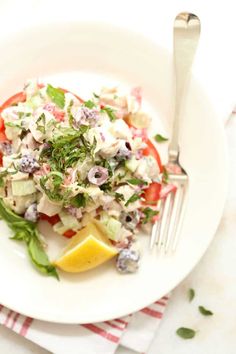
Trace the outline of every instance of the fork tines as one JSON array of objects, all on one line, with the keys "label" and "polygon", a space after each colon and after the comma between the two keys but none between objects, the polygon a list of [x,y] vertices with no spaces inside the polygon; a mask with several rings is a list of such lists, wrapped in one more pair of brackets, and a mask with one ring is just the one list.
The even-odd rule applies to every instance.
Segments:
[{"label": "fork tines", "polygon": [[152,229],[150,246],[151,250],[156,243],[158,249],[164,249],[165,253],[171,250],[174,251],[176,248],[179,237],[181,231],[186,207],[188,177],[184,172],[180,175],[169,174],[169,182],[173,184],[174,188],[160,201],[159,206],[159,219],[154,225]]}]

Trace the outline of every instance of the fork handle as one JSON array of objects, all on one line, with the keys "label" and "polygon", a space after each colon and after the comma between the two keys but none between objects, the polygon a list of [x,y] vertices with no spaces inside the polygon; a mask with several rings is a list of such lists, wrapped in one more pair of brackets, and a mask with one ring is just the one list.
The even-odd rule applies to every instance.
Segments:
[{"label": "fork handle", "polygon": [[200,33],[199,21],[198,17],[192,14],[186,13],[181,13],[176,17],[174,25],[174,58],[175,80],[175,101],[174,118],[173,125],[172,136],[169,147],[169,156],[170,160],[174,161],[178,161],[179,151],[179,131],[181,116],[182,104],[186,86],[197,47]]}]

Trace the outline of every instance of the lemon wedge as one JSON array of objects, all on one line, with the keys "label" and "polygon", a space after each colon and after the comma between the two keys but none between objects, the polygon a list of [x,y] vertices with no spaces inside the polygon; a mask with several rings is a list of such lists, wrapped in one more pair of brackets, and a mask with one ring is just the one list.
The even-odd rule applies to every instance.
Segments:
[{"label": "lemon wedge", "polygon": [[53,263],[62,270],[68,272],[74,273],[78,272],[82,272],[96,267],[112,258],[118,253],[116,249],[112,246],[110,242],[104,233],[102,228],[100,228],[98,222],[90,222],[87,226],[78,232],[71,240],[63,252],[60,258],[59,258]]}]

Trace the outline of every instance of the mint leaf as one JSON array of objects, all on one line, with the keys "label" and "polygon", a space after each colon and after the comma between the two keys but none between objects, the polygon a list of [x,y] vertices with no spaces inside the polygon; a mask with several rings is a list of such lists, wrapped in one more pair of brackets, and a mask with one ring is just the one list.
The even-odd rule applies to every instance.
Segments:
[{"label": "mint leaf", "polygon": [[47,91],[46,89],[47,94],[50,98],[59,108],[63,109],[65,105],[65,95],[63,91],[59,88],[54,88],[52,85],[48,84],[47,87]]},{"label": "mint leaf", "polygon": [[44,113],[42,113],[39,118],[38,118],[36,122],[37,128],[37,130],[41,132],[43,134],[47,133],[46,132],[45,123],[46,125],[46,118]]},{"label": "mint leaf", "polygon": [[91,100],[88,100],[84,102],[84,106],[90,109],[94,108],[95,106],[96,108],[96,104]]},{"label": "mint leaf", "polygon": [[83,162],[87,156],[94,152],[95,146],[95,141],[92,145],[85,139],[84,134],[90,128],[87,126],[81,125],[78,131],[71,128],[60,129],[59,134],[53,137],[53,138],[49,143],[49,148],[44,152],[44,149],[40,155],[41,161],[49,163],[51,167],[51,170],[56,170],[64,173],[66,169],[72,166],[79,161]]},{"label": "mint leaf", "polygon": [[199,306],[198,308],[200,313],[205,316],[212,316],[213,314],[213,312],[207,309],[202,306]]},{"label": "mint leaf", "polygon": [[133,185],[147,185],[147,182],[141,179],[137,178],[134,178],[127,180],[127,182]]},{"label": "mint leaf", "polygon": [[[48,174],[44,176],[41,177],[39,182],[41,187],[50,200],[55,201],[60,201],[63,199],[63,195],[60,192],[60,187],[62,183],[64,176],[63,178],[63,174],[57,171],[53,171]],[[54,188],[47,188],[47,181],[51,181],[50,182],[53,187]]]},{"label": "mint leaf", "polygon": [[115,114],[113,109],[109,107],[103,107],[101,110],[101,112],[106,112],[108,116],[110,119],[110,121],[113,121],[117,119],[116,115]]},{"label": "mint leaf", "polygon": [[14,240],[23,241],[26,239],[26,233],[23,231],[17,231],[14,236],[10,238],[10,239]]},{"label": "mint leaf", "polygon": [[38,232],[36,228],[36,224],[32,222],[27,220],[16,214],[6,206],[0,197],[0,215],[4,221],[5,220],[9,227],[11,229],[15,232],[14,236],[10,238],[12,239],[25,242],[26,246],[27,246],[29,255],[32,262],[39,271],[50,276],[55,276],[58,280],[58,275],[54,266],[50,262],[44,250],[40,240]]},{"label": "mint leaf", "polygon": [[5,122],[4,125],[6,126],[13,127],[17,128],[22,129],[22,126],[19,124],[11,122]]},{"label": "mint leaf", "polygon": [[4,180],[4,176],[5,178],[8,174],[8,171],[6,170],[1,172],[0,173],[0,187],[4,187],[4,183],[5,185]]},{"label": "mint leaf", "polygon": [[143,220],[142,221],[143,224],[145,224],[151,221],[153,217],[159,213],[157,210],[154,210],[148,207],[143,210],[142,211],[145,216]]},{"label": "mint leaf", "polygon": [[188,291],[188,297],[190,303],[194,298],[195,296],[195,292],[194,289],[190,288]]},{"label": "mint leaf", "polygon": [[84,194],[80,193],[70,200],[70,204],[78,208],[83,207],[87,206],[86,205],[87,198],[86,198]]},{"label": "mint leaf", "polygon": [[164,167],[163,166],[162,181],[164,184],[168,184],[169,180],[169,174],[166,168]]},{"label": "mint leaf", "polygon": [[154,137],[155,141],[159,143],[162,143],[168,141],[168,138],[166,138],[159,134],[156,134]]},{"label": "mint leaf", "polygon": [[53,276],[59,279],[58,275],[55,268],[49,261],[48,257],[45,252],[42,246],[42,245],[37,237],[32,237],[29,242],[28,247],[29,257],[30,255],[31,260],[36,267],[43,273]]},{"label": "mint leaf", "polygon": [[119,201],[123,201],[124,199],[124,195],[120,193],[115,192],[115,194],[114,195],[116,200]]},{"label": "mint leaf", "polygon": [[133,194],[127,201],[125,204],[125,206],[128,206],[129,204],[134,202],[140,199],[140,196],[137,194]]},{"label": "mint leaf", "polygon": [[195,330],[189,328],[181,327],[178,330],[177,328],[176,334],[182,338],[185,339],[191,339],[195,336],[196,332]]}]

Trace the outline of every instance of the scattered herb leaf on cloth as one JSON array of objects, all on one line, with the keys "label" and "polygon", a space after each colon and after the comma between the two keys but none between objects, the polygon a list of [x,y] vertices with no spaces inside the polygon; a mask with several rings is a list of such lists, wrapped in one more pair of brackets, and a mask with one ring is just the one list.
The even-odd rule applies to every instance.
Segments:
[{"label": "scattered herb leaf on cloth", "polygon": [[182,338],[185,339],[191,339],[195,336],[196,332],[195,330],[188,328],[185,327],[181,327],[177,329],[176,334]]},{"label": "scattered herb leaf on cloth", "polygon": [[213,314],[213,312],[207,309],[202,306],[199,306],[198,308],[200,313],[205,316],[212,316]]},{"label": "scattered herb leaf on cloth", "polygon": [[190,303],[194,298],[195,296],[195,290],[191,288],[188,290],[188,297]]}]

